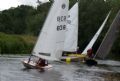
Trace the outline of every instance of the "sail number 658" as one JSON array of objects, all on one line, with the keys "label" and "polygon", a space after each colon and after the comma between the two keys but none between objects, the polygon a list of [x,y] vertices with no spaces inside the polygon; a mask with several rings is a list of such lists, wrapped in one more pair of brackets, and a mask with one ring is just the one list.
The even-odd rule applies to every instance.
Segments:
[{"label": "sail number 658", "polygon": [[61,25],[57,26],[57,31],[65,30],[66,29],[66,25]]}]

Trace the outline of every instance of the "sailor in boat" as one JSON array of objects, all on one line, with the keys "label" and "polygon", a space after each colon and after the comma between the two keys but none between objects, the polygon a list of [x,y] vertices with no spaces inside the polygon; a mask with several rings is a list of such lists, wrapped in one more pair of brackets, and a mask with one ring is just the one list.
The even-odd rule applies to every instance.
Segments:
[{"label": "sailor in boat", "polygon": [[22,61],[23,64],[26,68],[31,69],[40,69],[40,71],[43,71],[46,66],[50,66],[48,65],[48,61],[44,59],[35,57],[32,58],[32,54],[29,59],[27,60],[29,61]]},{"label": "sailor in boat", "polygon": [[87,54],[88,58],[93,58],[93,53],[92,48],[91,48],[87,50]]},{"label": "sailor in boat", "polygon": [[81,54],[82,53],[79,47],[77,47],[76,55],[77,54]]},{"label": "sailor in boat", "polygon": [[38,59],[40,60],[36,61],[36,68],[39,69],[41,70],[39,71],[44,71],[44,67],[43,69],[42,67],[48,66],[48,61],[44,59],[40,58]]},{"label": "sailor in boat", "polygon": [[47,60],[40,58],[39,59],[36,63],[36,66],[39,67],[44,67],[48,65],[48,64]]},{"label": "sailor in boat", "polygon": [[92,48],[91,48],[87,50],[87,55],[85,59],[84,59],[86,64],[89,66],[96,65],[97,65],[97,61],[93,59],[95,58],[93,58],[94,56]]}]

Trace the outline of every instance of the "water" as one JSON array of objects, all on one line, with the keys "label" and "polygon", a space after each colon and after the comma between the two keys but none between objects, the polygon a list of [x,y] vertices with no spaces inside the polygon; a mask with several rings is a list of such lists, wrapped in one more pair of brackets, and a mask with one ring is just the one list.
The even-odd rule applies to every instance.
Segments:
[{"label": "water", "polygon": [[26,58],[27,57],[0,57],[0,81],[120,81],[120,62],[108,60],[106,61],[101,61],[99,60],[100,65],[91,67],[89,67],[83,64],[77,63],[68,64],[64,63],[59,63],[57,62],[51,63],[53,66],[53,68],[49,69],[44,72],[39,72],[38,70],[34,69],[28,70],[24,69],[24,67],[21,62],[22,60]]}]

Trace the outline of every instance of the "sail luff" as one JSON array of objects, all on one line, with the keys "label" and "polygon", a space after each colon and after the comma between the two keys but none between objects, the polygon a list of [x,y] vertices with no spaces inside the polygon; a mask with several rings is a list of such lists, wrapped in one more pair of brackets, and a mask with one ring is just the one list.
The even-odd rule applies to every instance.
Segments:
[{"label": "sail luff", "polygon": [[92,47],[96,41],[98,37],[103,29],[108,19],[111,12],[111,10],[106,17],[103,23],[100,27],[96,33],[93,37],[91,41],[89,43],[85,49],[82,53],[82,54],[87,55],[87,50],[92,48]]}]

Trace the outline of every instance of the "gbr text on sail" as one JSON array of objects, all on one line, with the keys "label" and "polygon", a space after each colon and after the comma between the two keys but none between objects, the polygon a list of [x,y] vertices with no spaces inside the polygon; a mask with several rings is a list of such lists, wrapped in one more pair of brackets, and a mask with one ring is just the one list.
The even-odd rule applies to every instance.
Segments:
[{"label": "gbr text on sail", "polygon": [[63,24],[60,22],[66,22],[67,18],[66,16],[58,16],[57,18],[57,22],[58,22],[62,24],[58,25],[57,26],[57,31],[65,30],[66,29],[66,25],[64,24]]}]

